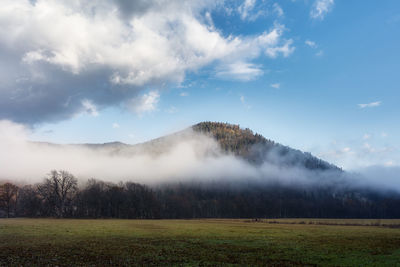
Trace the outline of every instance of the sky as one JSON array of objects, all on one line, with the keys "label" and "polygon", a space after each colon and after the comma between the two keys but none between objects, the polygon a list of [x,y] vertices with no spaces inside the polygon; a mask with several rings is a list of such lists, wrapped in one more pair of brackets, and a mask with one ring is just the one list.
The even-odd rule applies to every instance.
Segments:
[{"label": "sky", "polygon": [[101,143],[117,141],[133,144],[142,142],[181,130],[202,121],[217,121],[238,124],[275,141],[313,154],[348,170],[353,170],[373,166],[399,167],[400,163],[400,104],[400,2],[396,0],[375,1],[315,0],[193,0],[189,1],[181,0],[2,0],[0,7],[0,119],[28,128],[30,140],[67,144],[74,143]]}]

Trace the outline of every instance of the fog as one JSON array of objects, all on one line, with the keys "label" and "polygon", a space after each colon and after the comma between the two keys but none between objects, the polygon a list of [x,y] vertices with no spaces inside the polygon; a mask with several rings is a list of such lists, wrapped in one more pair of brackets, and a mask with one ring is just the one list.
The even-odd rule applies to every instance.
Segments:
[{"label": "fog", "polygon": [[163,144],[163,153],[147,151],[143,147],[132,151],[128,148],[120,148],[116,146],[95,146],[59,145],[30,142],[27,138],[27,131],[23,126],[3,120],[0,124],[0,161],[1,165],[0,178],[16,181],[33,183],[41,181],[51,169],[58,169],[67,170],[81,179],[96,178],[114,182],[130,180],[144,183],[165,182],[169,179],[177,179],[181,180],[194,176],[204,179],[224,175],[236,178],[245,172],[250,175],[255,175],[246,164],[230,156],[221,154],[215,142],[209,138],[199,135],[185,136],[181,141],[175,140],[168,140],[169,144]]},{"label": "fog", "polygon": [[387,166],[373,165],[375,166],[370,166],[363,169],[358,170],[354,176],[357,178],[354,178],[360,186],[365,185],[380,190],[394,190],[400,192],[400,167],[396,166]]},{"label": "fog", "polygon": [[380,172],[368,172],[368,175],[351,175],[337,171],[313,171],[297,166],[282,165],[265,162],[260,165],[253,165],[244,160],[233,155],[222,152],[217,143],[212,138],[187,130],[180,134],[174,135],[145,144],[133,146],[119,144],[99,145],[60,145],[32,142],[28,140],[28,131],[24,126],[8,121],[0,121],[0,180],[6,180],[18,183],[34,183],[41,182],[51,170],[67,170],[78,178],[81,183],[93,178],[111,182],[130,181],[151,185],[176,182],[202,182],[229,181],[239,184],[251,182],[270,183],[279,183],[284,185],[307,186],[325,185],[344,188],[351,186],[364,187],[400,189],[400,183],[394,178],[396,171],[387,177]]}]

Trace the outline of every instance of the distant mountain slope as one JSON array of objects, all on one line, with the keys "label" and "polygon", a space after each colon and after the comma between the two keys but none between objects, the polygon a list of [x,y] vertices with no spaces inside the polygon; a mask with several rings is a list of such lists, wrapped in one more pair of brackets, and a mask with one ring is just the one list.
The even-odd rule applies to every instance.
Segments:
[{"label": "distant mountain slope", "polygon": [[[276,165],[283,166],[297,166],[312,170],[333,170],[342,171],[338,167],[311,155],[311,153],[301,151],[280,144],[266,138],[259,134],[253,133],[249,128],[243,129],[238,125],[216,122],[201,122],[184,130],[139,144],[131,145],[118,142],[113,142],[101,144],[83,144],[69,145],[69,147],[84,147],[88,149],[105,151],[110,154],[114,155],[127,156],[145,154],[156,156],[167,152],[179,143],[195,138],[199,134],[208,136],[214,139],[220,147],[223,152],[234,155],[247,161],[252,164],[260,165],[266,162]],[[53,146],[60,146],[55,144],[41,143],[42,145]]]},{"label": "distant mountain slope", "polygon": [[329,169],[340,170],[337,166],[331,164],[313,156],[309,153],[287,147],[265,138],[262,135],[254,134],[249,128],[243,129],[236,125],[226,123],[212,122],[201,122],[191,127],[196,132],[203,133],[216,139],[224,151],[232,153],[249,161],[256,164],[260,164],[266,161],[276,164],[293,165],[300,165],[310,169],[314,169],[325,170]]}]

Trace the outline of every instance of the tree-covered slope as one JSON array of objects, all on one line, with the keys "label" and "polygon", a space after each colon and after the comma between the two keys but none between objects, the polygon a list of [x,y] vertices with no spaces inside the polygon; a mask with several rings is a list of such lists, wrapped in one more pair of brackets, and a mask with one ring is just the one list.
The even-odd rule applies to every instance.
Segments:
[{"label": "tree-covered slope", "polygon": [[307,153],[276,143],[274,141],[267,139],[261,135],[254,133],[249,128],[243,129],[238,125],[216,122],[202,122],[191,127],[196,132],[203,133],[212,137],[218,142],[222,150],[228,153],[232,153],[249,161],[256,164],[261,164],[266,161],[275,164],[304,166],[308,169],[318,169],[322,170],[333,169],[339,170],[339,168]]},{"label": "tree-covered slope", "polygon": [[[68,147],[81,147],[93,150],[98,150],[105,151],[113,155],[122,155],[129,156],[145,154],[156,156],[167,153],[176,146],[180,144],[191,140],[198,139],[203,135],[210,137],[215,140],[223,153],[232,154],[247,161],[252,164],[259,165],[266,163],[282,166],[295,166],[305,168],[311,170],[341,170],[340,168],[316,157],[307,152],[303,152],[280,144],[266,138],[259,134],[255,133],[248,128],[244,129],[237,125],[227,123],[213,122],[201,122],[181,131],[142,143],[133,145],[130,145],[119,142],[115,142],[100,144],[92,144],[70,145]],[[42,146],[62,146],[48,143],[41,143]]]}]

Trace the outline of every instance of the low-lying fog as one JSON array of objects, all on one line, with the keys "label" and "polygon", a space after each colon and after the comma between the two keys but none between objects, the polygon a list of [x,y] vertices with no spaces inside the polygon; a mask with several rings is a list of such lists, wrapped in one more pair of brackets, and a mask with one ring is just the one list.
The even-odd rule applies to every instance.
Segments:
[{"label": "low-lying fog", "polygon": [[383,189],[388,188],[400,191],[400,183],[396,176],[400,173],[398,168],[386,168],[372,167],[367,170],[360,171],[361,174],[353,175],[336,171],[312,171],[299,167],[280,166],[267,163],[257,166],[251,164],[239,158],[222,152],[216,142],[209,137],[192,132],[181,136],[166,139],[161,153],[143,146],[136,147],[100,146],[55,145],[51,144],[30,142],[28,138],[28,130],[21,125],[6,121],[0,121],[0,180],[6,180],[21,183],[34,183],[42,181],[48,172],[53,169],[69,171],[81,181],[91,178],[114,182],[125,181],[132,181],[151,185],[160,183],[194,181],[204,182],[228,179],[240,182],[279,182],[283,184],[305,186],[323,184],[343,186],[349,186],[353,185]]}]

